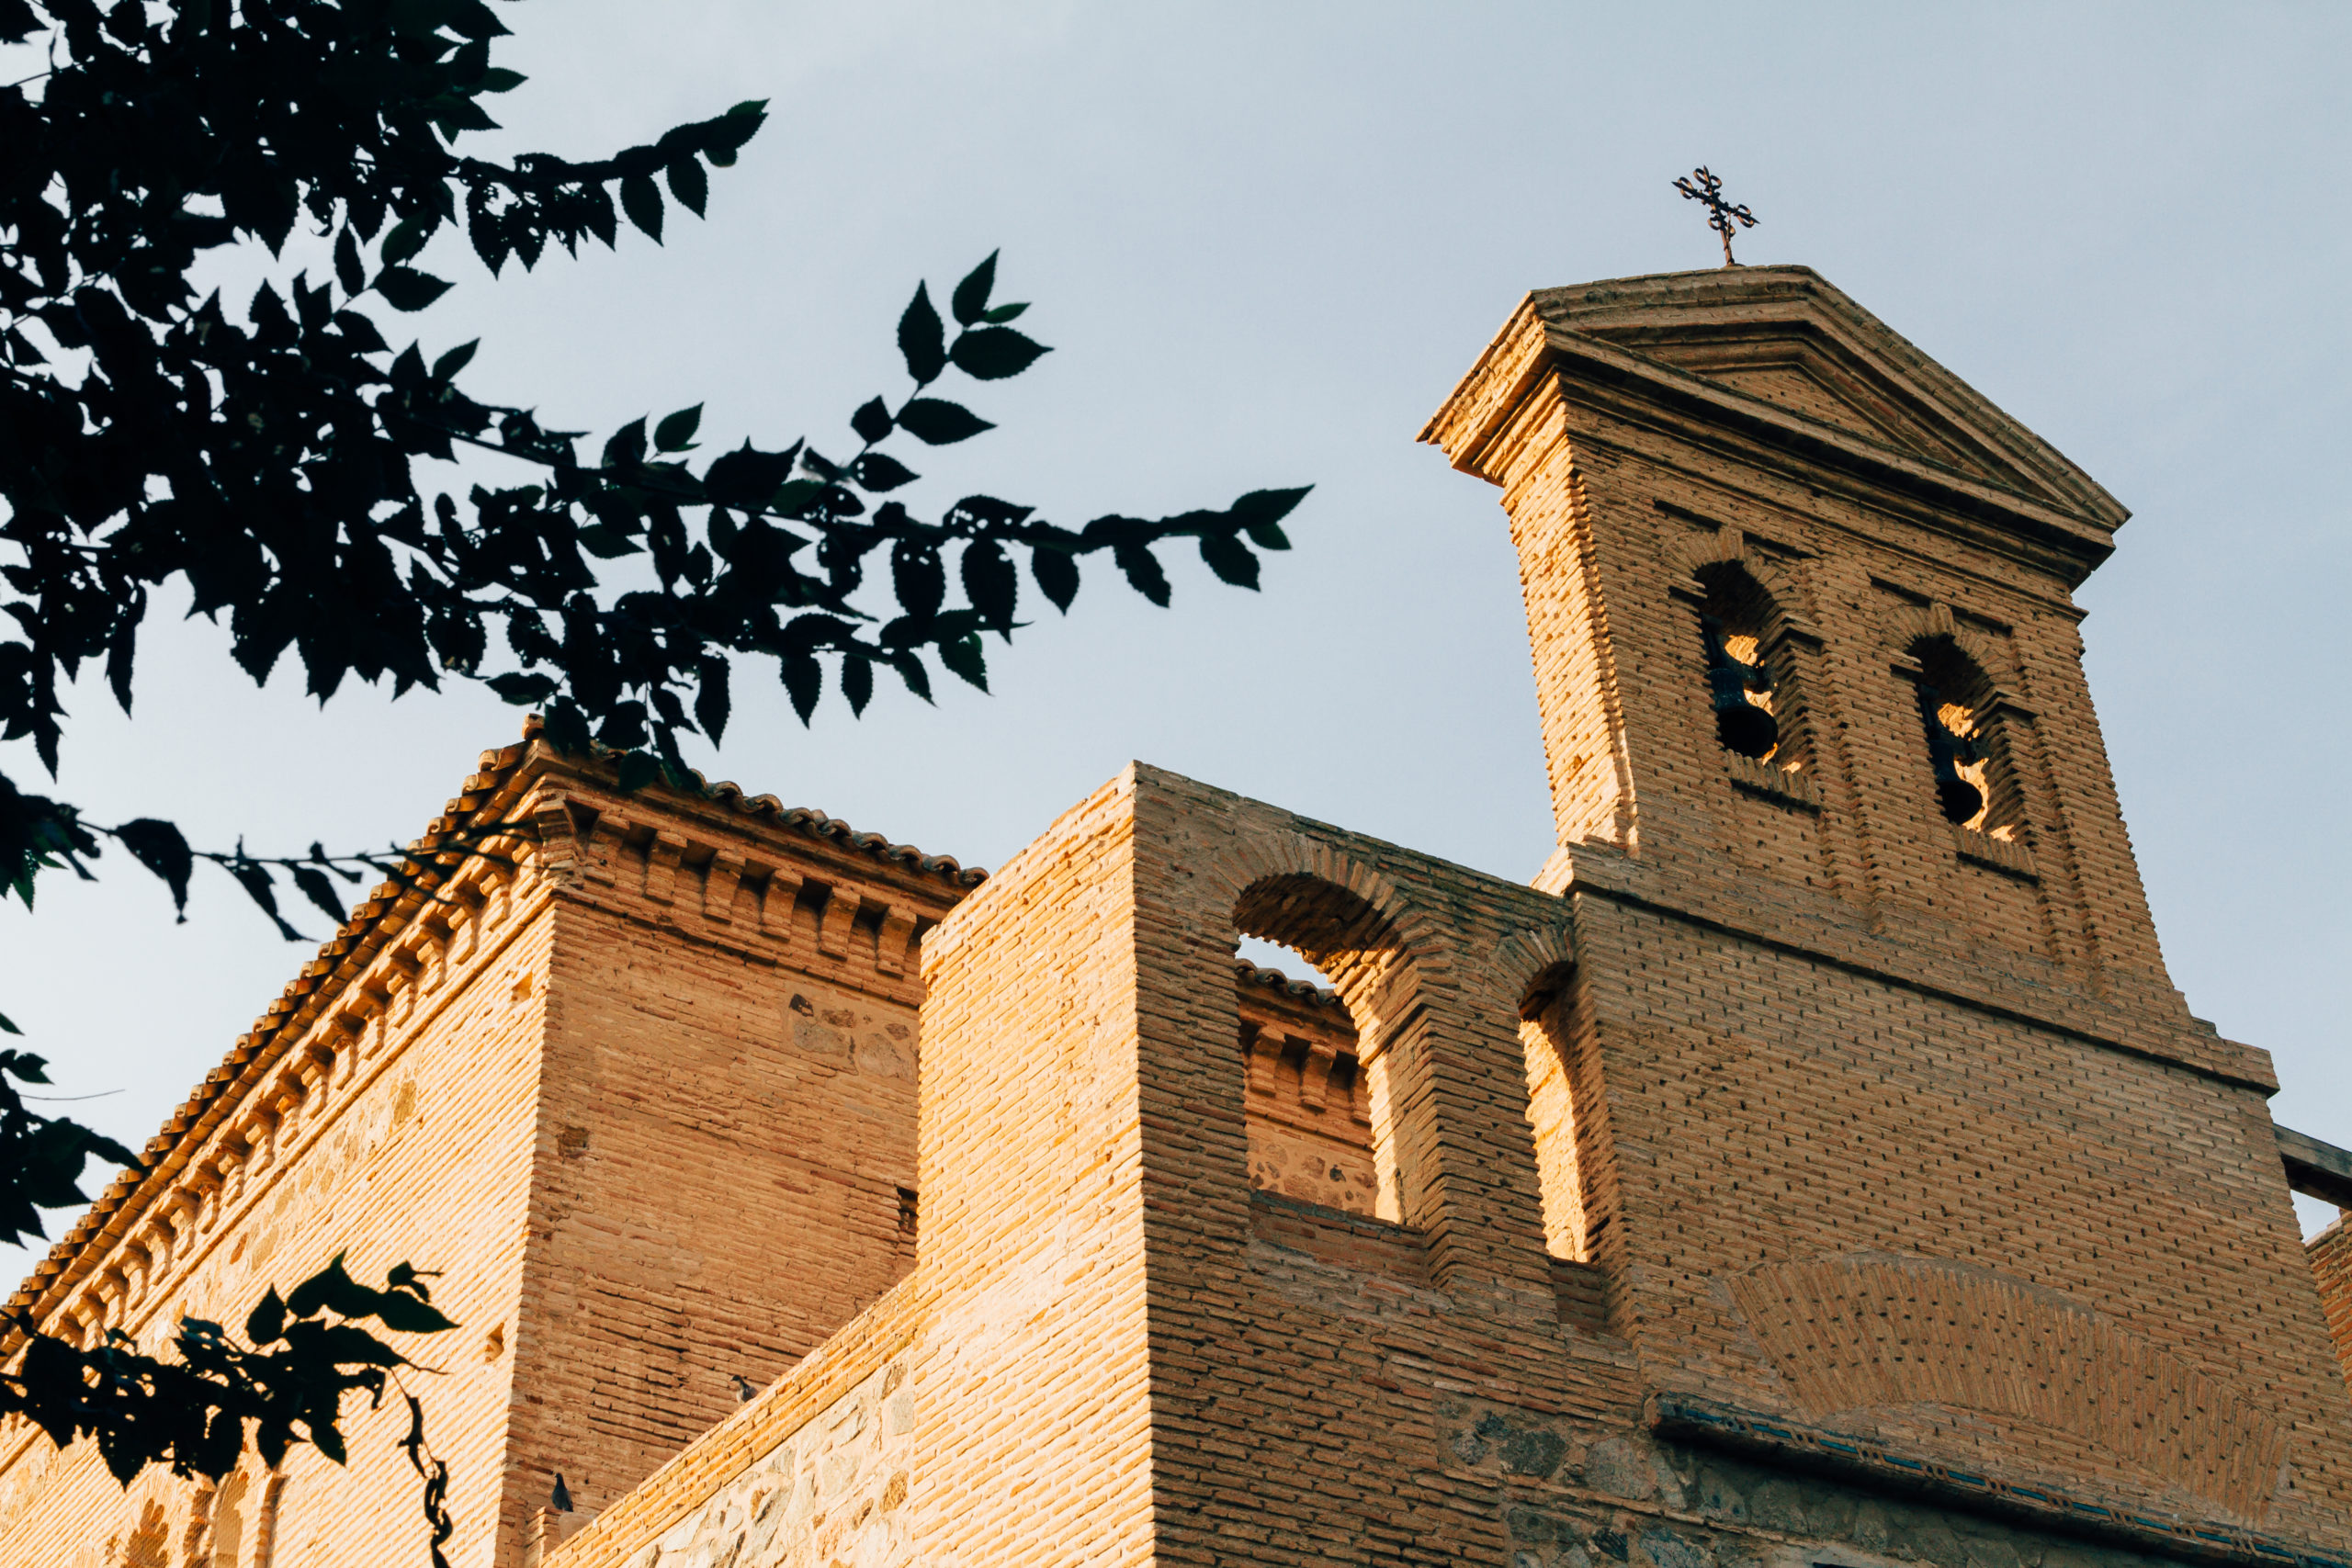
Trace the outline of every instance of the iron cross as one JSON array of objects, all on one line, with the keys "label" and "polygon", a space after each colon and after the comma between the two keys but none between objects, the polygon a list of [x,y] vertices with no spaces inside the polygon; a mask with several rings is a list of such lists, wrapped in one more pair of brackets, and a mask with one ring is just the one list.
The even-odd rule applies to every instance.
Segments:
[{"label": "iron cross", "polygon": [[1752,228],[1758,221],[1745,205],[1733,205],[1725,202],[1721,196],[1722,181],[1702,165],[1694,170],[1692,176],[1679,178],[1674,185],[1686,198],[1700,200],[1709,209],[1709,224],[1722,238],[1725,266],[1736,265],[1731,245],[1736,224]]}]

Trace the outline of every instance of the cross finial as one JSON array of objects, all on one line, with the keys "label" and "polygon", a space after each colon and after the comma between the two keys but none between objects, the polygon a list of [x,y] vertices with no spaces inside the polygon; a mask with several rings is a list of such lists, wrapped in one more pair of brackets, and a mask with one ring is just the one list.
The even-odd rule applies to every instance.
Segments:
[{"label": "cross finial", "polygon": [[1758,221],[1745,205],[1728,204],[1721,196],[1722,181],[1702,165],[1694,170],[1692,175],[1676,179],[1675,186],[1687,198],[1700,200],[1709,209],[1709,225],[1718,232],[1723,243],[1725,266],[1736,265],[1731,244],[1736,224],[1752,228]]}]

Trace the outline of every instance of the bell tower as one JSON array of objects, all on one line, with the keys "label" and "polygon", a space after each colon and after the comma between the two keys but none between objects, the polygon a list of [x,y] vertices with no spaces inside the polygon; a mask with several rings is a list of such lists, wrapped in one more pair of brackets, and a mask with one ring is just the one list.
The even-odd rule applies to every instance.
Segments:
[{"label": "bell tower", "polygon": [[1980,951],[2039,983],[2132,998],[2185,1022],[2165,975],[2082,671],[2074,590],[2108,554],[2127,511],[2086,474],[1806,267],[1774,265],[1654,276],[1532,293],[1424,432],[1459,468],[1501,486],[1521,566],[1561,857],[1546,884],[1601,863],[1691,897],[1772,901],[1791,919],[1854,926],[1948,961],[1976,964]]},{"label": "bell tower", "polygon": [[1552,1230],[1608,1282],[1610,1326],[1639,1357],[1649,1429],[1676,1440],[1744,1445],[1796,1468],[1879,1444],[1891,1474],[1934,1469],[2158,1517],[2333,1540],[2346,1529],[2352,1462],[2324,1433],[2352,1418],[2264,1101],[2278,1087],[2267,1055],[2193,1018],[2167,976],[2084,675],[2075,590],[2110,552],[2126,509],[2066,458],[1806,267],[1729,267],[1544,289],[1528,296],[1422,433],[1459,468],[1499,487],[1521,566],[1557,839],[1537,885],[1571,910],[1576,956],[1555,987],[1527,1002],[1531,1080],[1559,1103],[1535,1118]]}]

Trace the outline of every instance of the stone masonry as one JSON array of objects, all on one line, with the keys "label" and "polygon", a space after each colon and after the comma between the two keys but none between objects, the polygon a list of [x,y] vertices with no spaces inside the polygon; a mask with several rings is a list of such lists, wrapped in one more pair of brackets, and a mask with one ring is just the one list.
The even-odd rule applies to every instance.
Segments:
[{"label": "stone masonry", "polygon": [[[2289,1171],[2352,1172],[2352,1157],[2274,1129],[2268,1057],[2194,1019],[2165,975],[2083,676],[2074,594],[2127,514],[2086,475],[1804,267],[1631,278],[1531,294],[1423,433],[1461,469],[1497,484],[1520,556],[1557,836],[1532,886],[1510,884],[1136,763],[988,878],[729,787],[620,795],[601,765],[526,743],[491,756],[424,842],[501,823],[500,854],[457,861],[440,890],[372,900],[26,1285],[17,1305],[69,1332],[157,1334],[181,1310],[226,1314],[347,1245],[358,1268],[432,1262],[463,1333],[429,1344],[428,1418],[458,1477],[459,1568],[882,1568],[886,1565],[1486,1563],[1518,1568],[2113,1568],[2162,1562],[2352,1565],[2352,1249],[2339,1226],[2300,1245]],[[0,1450],[0,1561],[270,1567],[420,1561],[413,1491],[380,1423],[362,1422],[348,1472],[303,1456],[208,1491],[147,1477],[123,1495],[94,1461],[16,1431]],[[1235,962],[1242,935],[1301,953],[1329,990]],[[546,1506],[560,1470],[578,1508]]]}]

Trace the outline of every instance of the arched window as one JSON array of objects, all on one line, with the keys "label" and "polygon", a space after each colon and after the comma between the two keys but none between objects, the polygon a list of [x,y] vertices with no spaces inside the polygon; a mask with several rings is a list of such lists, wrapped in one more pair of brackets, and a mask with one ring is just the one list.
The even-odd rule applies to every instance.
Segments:
[{"label": "arched window", "polygon": [[1700,568],[1697,575],[1706,592],[1697,614],[1699,639],[1717,740],[1729,752],[1784,770],[1803,769],[1809,758],[1804,716],[1793,665],[1782,634],[1785,620],[1767,592],[1737,562],[1719,561]]},{"label": "arched window", "polygon": [[1918,665],[1916,695],[1928,764],[1941,814],[1951,823],[2006,841],[2024,838],[2022,802],[1996,716],[1995,686],[1983,669],[1949,637],[1923,638],[1911,651]]},{"label": "arched window", "polygon": [[1351,890],[1310,874],[1282,874],[1261,879],[1243,889],[1233,914],[1236,932],[1294,951],[1333,984],[1328,992],[1245,965],[1237,981],[1243,1049],[1249,1065],[1248,1126],[1253,1187],[1392,1221],[1411,1223],[1414,1206],[1411,1162],[1393,1137],[1385,1056],[1393,1032],[1417,1012],[1414,964],[1384,915]]},{"label": "arched window", "polygon": [[1247,1067],[1247,1131],[1250,1183],[1255,1190],[1369,1216],[1376,1213],[1378,1190],[1372,1147],[1370,1095],[1361,1069],[1356,1032],[1351,1015],[1336,992],[1274,969],[1259,967],[1245,958],[1235,961],[1242,1053]]}]

